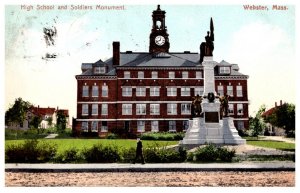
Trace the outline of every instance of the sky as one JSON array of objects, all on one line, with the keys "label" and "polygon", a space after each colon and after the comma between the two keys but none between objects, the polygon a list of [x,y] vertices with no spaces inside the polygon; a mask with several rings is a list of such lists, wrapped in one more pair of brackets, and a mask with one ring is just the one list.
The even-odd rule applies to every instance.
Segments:
[{"label": "sky", "polygon": [[[149,39],[152,23],[152,11],[156,9],[157,4],[131,5],[120,2],[112,5],[124,5],[125,10],[95,10],[95,4],[74,3],[73,5],[92,5],[93,10],[72,10],[69,2],[67,10],[58,10],[58,6],[67,4],[54,4],[54,10],[37,10],[36,4],[32,4],[34,8],[32,10],[22,9],[20,4],[5,6],[5,34],[4,101],[6,110],[13,104],[15,99],[19,97],[41,107],[58,107],[62,109],[69,109],[71,117],[76,117],[76,96],[77,89],[75,75],[81,74],[81,63],[95,62],[99,60],[106,60],[112,56],[112,41],[120,41],[120,51],[132,51],[147,52],[149,48]],[[161,9],[166,11],[166,24],[169,34],[170,52],[182,52],[188,50],[194,52],[199,52],[199,47],[209,29],[210,16],[213,18],[215,39],[214,60],[218,62],[222,60],[239,65],[241,73],[249,75],[248,84],[248,95],[250,103],[249,110],[250,115],[254,115],[263,104],[270,108],[280,101],[296,104],[296,76],[295,9],[294,5],[288,5],[288,11],[272,10],[272,4],[266,4],[269,10],[245,10],[243,4],[229,4],[223,5],[215,4],[207,5],[191,4],[175,4],[169,3],[161,5]],[[55,26],[57,30],[54,46],[47,46],[43,34],[43,27],[52,28]],[[57,53],[57,58],[47,60],[43,59],[46,53]]]}]

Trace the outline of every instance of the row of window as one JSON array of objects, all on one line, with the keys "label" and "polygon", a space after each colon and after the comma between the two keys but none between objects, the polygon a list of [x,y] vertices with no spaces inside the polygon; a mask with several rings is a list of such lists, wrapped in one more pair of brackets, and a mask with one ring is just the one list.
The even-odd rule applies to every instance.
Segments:
[{"label": "row of window", "polygon": [[[108,87],[105,83],[103,86],[102,84],[101,92],[101,96],[104,97],[108,97]],[[92,88],[92,97],[99,97],[99,86],[95,85],[93,85]],[[89,86],[85,85],[82,88],[82,97],[89,97]]]},{"label": "row of window", "polygon": [[[107,132],[108,130],[107,121],[91,121],[90,128],[92,132],[98,132],[100,127],[100,131],[103,132]],[[159,130],[159,121],[155,120],[153,121],[151,121],[151,132],[158,132]],[[145,132],[145,122],[147,121],[137,121],[137,132]],[[176,121],[168,121],[168,125],[170,133],[171,132],[176,132]],[[85,121],[83,123],[82,121],[81,130],[84,132],[88,132],[89,130],[89,122]],[[189,125],[189,121],[188,120],[184,120],[183,123],[183,131],[187,130]]]},{"label": "row of window", "polygon": [[[189,72],[187,71],[183,71],[180,78],[185,79],[189,78]],[[131,76],[131,72],[129,71],[124,71],[124,78],[128,79],[132,78]],[[160,77],[158,77],[158,72],[156,71],[152,71],[151,73],[151,77],[152,79],[156,79]],[[196,71],[195,78],[198,79],[203,78],[202,73],[202,71]],[[138,77],[139,79],[143,79],[145,78],[144,73],[144,71],[138,71]],[[170,71],[169,73],[168,71],[168,78],[173,79],[175,78],[175,73],[174,71]]]},{"label": "row of window", "polygon": [[[146,115],[147,109],[147,104],[135,104],[136,106],[136,115]],[[191,104],[189,103],[184,103],[179,105],[181,105],[181,114],[184,115],[190,115],[191,113]],[[177,104],[171,103],[173,104],[167,104],[167,115],[177,115]],[[122,115],[132,115],[132,108],[133,104],[122,104]],[[150,104],[150,115],[160,115],[160,104]],[[88,116],[89,114],[89,105],[87,104],[82,104],[82,115],[84,116]],[[101,115],[108,115],[108,104],[101,104]],[[92,104],[92,110],[91,115],[98,115],[98,108],[99,104]],[[237,104],[237,115],[243,115],[243,104]],[[234,114],[234,104],[229,104],[229,114]]]},{"label": "row of window", "polygon": [[[92,133],[93,132],[98,132],[100,128],[101,133],[102,132],[108,132],[108,126],[107,121],[91,121],[90,128]],[[151,121],[151,132],[158,132],[159,130],[159,121],[155,120],[153,121]],[[145,122],[147,121],[137,121],[137,132],[145,132]],[[176,121],[172,120],[173,121],[168,121],[168,128],[170,132],[176,132]],[[85,121],[86,122],[82,122],[81,129],[84,132],[88,132],[89,130],[89,122]],[[182,127],[183,131],[186,131],[187,130],[189,126],[189,122],[188,120],[184,120],[182,124],[184,126]],[[237,126],[239,130],[242,129],[244,129],[244,121],[237,121]]]},{"label": "row of window", "polygon": [[[130,86],[126,86],[122,87],[122,96],[127,97],[132,97],[132,89],[134,89]],[[151,86],[150,89],[150,96],[160,96],[160,87],[156,86]],[[140,97],[146,96],[146,87],[138,86],[136,88],[136,96],[142,96]],[[177,87],[175,86],[169,86],[171,87],[167,87],[167,96],[177,96]],[[189,87],[181,87],[181,96],[190,96],[191,94],[191,88]],[[194,96],[199,95],[199,96],[203,95],[204,89],[203,85],[199,87],[195,87],[194,90]],[[92,87],[92,97],[99,97],[99,86],[95,85],[93,86]],[[236,86],[236,96],[239,97],[243,97],[243,91],[242,86],[238,85],[240,86]],[[101,96],[104,97],[108,97],[108,86],[103,84],[102,89]],[[85,97],[89,97],[89,86],[84,85],[86,86],[83,86],[82,96]],[[224,96],[224,86],[222,85],[218,85],[217,87],[217,91],[220,96]],[[231,96],[233,96],[233,86],[229,85],[228,87],[227,85],[227,94]]]}]

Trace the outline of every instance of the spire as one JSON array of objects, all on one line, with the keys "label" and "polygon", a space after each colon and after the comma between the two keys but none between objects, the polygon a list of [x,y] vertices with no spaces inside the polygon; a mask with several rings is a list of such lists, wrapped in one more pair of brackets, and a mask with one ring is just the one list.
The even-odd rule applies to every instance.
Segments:
[{"label": "spire", "polygon": [[160,5],[158,3],[157,7],[157,11],[158,11],[162,10],[160,9]]},{"label": "spire", "polygon": [[213,20],[211,16],[210,25],[210,32],[211,36],[210,34],[211,41],[214,41],[214,31]]}]

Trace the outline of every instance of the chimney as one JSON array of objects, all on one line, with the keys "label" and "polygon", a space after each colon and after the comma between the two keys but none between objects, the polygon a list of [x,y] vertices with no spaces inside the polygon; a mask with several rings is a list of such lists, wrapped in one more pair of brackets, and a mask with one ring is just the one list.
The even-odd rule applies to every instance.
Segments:
[{"label": "chimney", "polygon": [[113,65],[119,65],[120,63],[120,42],[113,42]]},{"label": "chimney", "polygon": [[280,100],[280,106],[282,106],[282,100]]},{"label": "chimney", "polygon": [[277,107],[277,102],[275,102],[275,107]]}]

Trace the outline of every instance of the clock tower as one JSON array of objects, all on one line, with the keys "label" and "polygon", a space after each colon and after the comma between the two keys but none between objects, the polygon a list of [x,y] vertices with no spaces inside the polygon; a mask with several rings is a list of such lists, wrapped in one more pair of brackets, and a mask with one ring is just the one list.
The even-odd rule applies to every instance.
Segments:
[{"label": "clock tower", "polygon": [[163,52],[165,53],[169,52],[169,46],[170,48],[169,40],[168,36],[170,35],[167,33],[167,28],[165,25],[165,14],[166,12],[160,9],[160,5],[158,5],[157,8],[157,10],[154,10],[152,16],[153,23],[151,32],[150,37],[150,41],[149,52],[152,53],[159,53]]}]

